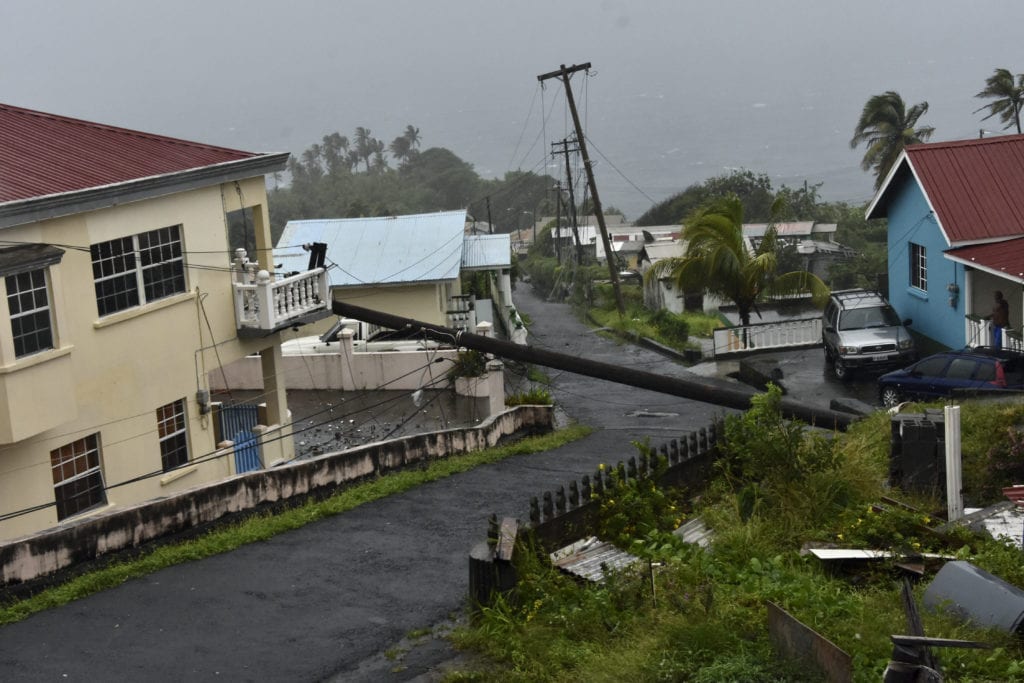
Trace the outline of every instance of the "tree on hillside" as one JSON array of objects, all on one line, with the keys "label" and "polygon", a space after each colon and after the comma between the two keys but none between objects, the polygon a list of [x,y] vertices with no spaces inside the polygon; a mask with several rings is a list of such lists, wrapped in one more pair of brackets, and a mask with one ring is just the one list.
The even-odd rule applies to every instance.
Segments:
[{"label": "tree on hillside", "polygon": [[861,165],[863,171],[873,170],[876,176],[875,189],[879,188],[893,165],[906,146],[926,142],[934,132],[934,128],[929,126],[915,128],[920,117],[928,111],[928,102],[921,102],[907,109],[901,96],[894,90],[870,97],[863,109],[850,143],[851,150],[863,143],[866,149]]},{"label": "tree on hillside", "polygon": [[[645,275],[648,280],[669,276],[681,291],[716,295],[733,302],[737,307],[742,326],[750,325],[750,312],[757,312],[757,304],[768,296],[810,292],[816,303],[824,304],[830,290],[817,276],[805,271],[793,271],[778,275],[778,243],[774,226],[769,229],[755,251],[748,249],[742,233],[744,218],[743,205],[738,197],[732,195],[712,200],[685,219],[682,237],[687,249],[682,257],[659,260]],[[776,203],[776,214],[782,208]]]},{"label": "tree on hillside", "polygon": [[1019,74],[1015,80],[1013,75],[1009,70],[1002,68],[997,68],[987,80],[985,89],[975,95],[975,97],[994,100],[975,111],[975,114],[986,109],[990,113],[981,120],[986,120],[998,115],[1004,130],[1014,125],[1017,133],[1021,135],[1021,111],[1024,104],[1024,74]]},{"label": "tree on hillside", "polygon": [[683,218],[714,199],[734,195],[740,199],[748,220],[752,222],[766,222],[771,218],[770,211],[775,198],[770,179],[766,174],[741,169],[707,179],[700,183],[693,184],[675,195],[651,208],[637,219],[636,225],[641,226],[678,224]]},{"label": "tree on hillside", "polygon": [[344,169],[351,170],[351,165],[348,160],[349,146],[349,142],[348,138],[336,132],[323,137],[321,147],[328,174],[336,173]]},{"label": "tree on hillside", "polygon": [[366,172],[370,172],[371,168],[371,162],[377,149],[377,140],[372,137],[372,130],[361,126],[356,128],[355,135],[355,149],[357,156],[357,161],[361,161],[365,163],[366,167]]},{"label": "tree on hillside", "polygon": [[401,164],[404,162],[409,155],[411,148],[408,138],[403,135],[395,138],[389,145],[389,150],[393,158]]}]

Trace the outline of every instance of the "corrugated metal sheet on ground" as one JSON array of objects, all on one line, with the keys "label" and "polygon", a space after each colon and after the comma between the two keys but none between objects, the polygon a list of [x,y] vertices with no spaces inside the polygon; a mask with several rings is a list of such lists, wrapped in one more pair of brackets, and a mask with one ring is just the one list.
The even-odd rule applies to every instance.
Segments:
[{"label": "corrugated metal sheet on ground", "polygon": [[695,544],[703,548],[707,548],[713,535],[700,517],[696,517],[681,526],[672,533],[687,543]]},{"label": "corrugated metal sheet on ground", "polygon": [[331,287],[426,282],[457,278],[462,260],[466,210],[454,211],[387,217],[290,221],[286,226],[274,251],[274,259],[284,272],[307,270],[309,254],[301,246],[313,242],[326,243],[328,272]]},{"label": "corrugated metal sheet on ground", "polygon": [[511,264],[511,240],[509,234],[496,234],[494,235],[469,235],[465,237],[462,259],[462,268],[467,270],[482,269],[509,268]]},{"label": "corrugated metal sheet on ground", "polygon": [[596,583],[604,582],[606,569],[610,571],[617,571],[627,568],[640,561],[640,558],[625,552],[611,544],[600,540],[595,537],[589,537],[551,553],[550,557],[554,566],[574,576]]}]

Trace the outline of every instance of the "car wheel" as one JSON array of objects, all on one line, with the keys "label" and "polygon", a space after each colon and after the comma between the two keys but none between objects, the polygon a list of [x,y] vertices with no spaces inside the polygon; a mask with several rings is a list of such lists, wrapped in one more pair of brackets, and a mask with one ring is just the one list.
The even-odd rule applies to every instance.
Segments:
[{"label": "car wheel", "polygon": [[833,373],[836,378],[842,381],[848,381],[851,376],[851,370],[841,358],[835,358],[833,362]]},{"label": "car wheel", "polygon": [[881,390],[880,394],[881,402],[886,408],[890,408],[894,407],[903,401],[900,392],[895,387],[887,386]]},{"label": "car wheel", "polygon": [[829,348],[826,344],[824,347],[824,351],[825,361],[827,363],[831,363],[833,359]]}]

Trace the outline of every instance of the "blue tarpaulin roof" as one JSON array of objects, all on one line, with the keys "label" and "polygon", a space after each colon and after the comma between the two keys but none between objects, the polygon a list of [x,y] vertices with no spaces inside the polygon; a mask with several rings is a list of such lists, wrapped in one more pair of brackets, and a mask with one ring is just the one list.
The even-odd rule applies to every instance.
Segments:
[{"label": "blue tarpaulin roof", "polygon": [[304,271],[308,267],[309,253],[302,249],[303,244],[318,242],[327,243],[327,264],[331,287],[449,280],[458,277],[463,253],[463,240],[466,210],[388,217],[288,221],[274,251],[274,260],[281,272]]}]

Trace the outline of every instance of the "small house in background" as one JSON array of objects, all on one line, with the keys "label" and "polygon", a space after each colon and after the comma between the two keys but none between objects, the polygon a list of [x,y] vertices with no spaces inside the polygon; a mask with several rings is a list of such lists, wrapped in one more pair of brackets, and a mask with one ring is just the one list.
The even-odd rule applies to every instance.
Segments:
[{"label": "small house in background", "polygon": [[913,319],[913,330],[949,348],[992,344],[991,327],[985,317],[991,313],[995,291],[1001,291],[1009,304],[1010,331],[1004,344],[1021,347],[1020,331],[1024,317],[1024,189],[1024,135],[1009,136],[909,145],[891,169],[868,208],[867,219],[888,218],[888,262],[889,300],[901,316]]},{"label": "small house in background", "polygon": [[800,260],[799,268],[815,275],[824,280],[829,280],[829,268],[833,263],[853,258],[856,254],[853,250],[832,240],[838,225],[834,223],[819,223],[812,221],[799,221],[770,224],[765,223],[743,224],[742,228],[744,237],[749,240],[752,249],[756,249],[770,226],[774,224],[779,244],[793,249]]},{"label": "small house in background", "polygon": [[368,308],[448,327],[459,315],[457,296],[462,295],[459,277],[462,259],[466,212],[461,210],[423,214],[362,218],[294,220],[287,223],[274,250],[275,261],[287,272],[305,267],[308,257],[302,245],[320,242],[326,244],[326,261],[331,298]]},{"label": "small house in background", "polygon": [[660,260],[671,258],[683,258],[685,251],[685,243],[680,240],[659,240],[644,244],[639,256],[639,269],[643,276],[644,305],[651,310],[665,309],[677,314],[687,311],[695,311],[714,312],[722,302],[717,296],[705,295],[700,292],[683,292],[670,276],[664,276],[656,280],[645,276],[649,269]]},{"label": "small house in background", "polygon": [[[478,319],[474,299],[462,292],[462,270],[493,272],[498,297],[511,303],[511,248],[508,234],[466,234],[466,210],[421,214],[364,218],[298,220],[287,223],[274,251],[274,259],[286,272],[304,267],[309,257],[302,245],[320,242],[326,245],[326,262],[331,298],[374,310],[452,328],[473,330]],[[322,334],[331,326],[323,323],[313,331]]]}]

